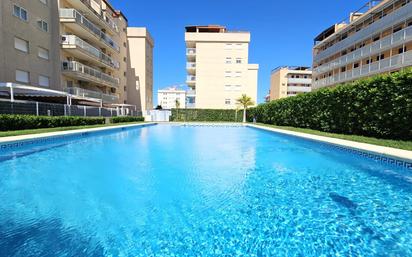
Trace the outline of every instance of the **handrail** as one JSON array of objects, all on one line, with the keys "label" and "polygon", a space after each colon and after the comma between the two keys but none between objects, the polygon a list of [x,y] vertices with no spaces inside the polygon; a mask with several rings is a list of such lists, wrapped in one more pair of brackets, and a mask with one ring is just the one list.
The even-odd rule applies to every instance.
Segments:
[{"label": "handrail", "polygon": [[83,26],[98,37],[107,45],[119,52],[120,51],[120,47],[116,44],[114,40],[105,33],[102,31],[93,23],[86,18],[76,10],[74,9],[66,9],[62,8],[59,10],[60,18],[66,18],[75,19],[75,21]]},{"label": "handrail", "polygon": [[111,76],[98,70],[91,67],[75,61],[63,61],[62,63],[62,67],[63,71],[79,72],[85,74],[89,75],[96,78],[109,83],[116,87],[119,85],[119,79]]},{"label": "handrail", "polygon": [[100,50],[94,47],[85,41],[78,37],[74,35],[63,35],[61,36],[62,40],[62,44],[65,45],[75,45],[79,47],[98,58],[103,62],[117,69],[121,68],[120,67],[120,63],[116,61],[109,56],[104,53]]}]

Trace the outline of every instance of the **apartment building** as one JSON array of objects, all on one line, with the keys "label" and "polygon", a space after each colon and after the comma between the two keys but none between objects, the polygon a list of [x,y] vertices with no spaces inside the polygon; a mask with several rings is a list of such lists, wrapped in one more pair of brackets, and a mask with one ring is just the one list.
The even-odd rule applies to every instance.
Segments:
[{"label": "apartment building", "polygon": [[167,88],[158,90],[158,105],[162,106],[162,109],[169,109],[176,108],[176,101],[180,102],[179,103],[179,108],[186,108],[187,94],[186,90],[177,88],[178,87],[169,87]]},{"label": "apartment building", "polygon": [[189,87],[192,88],[194,97],[191,97],[191,105],[196,108],[227,109],[232,109],[236,108],[236,99],[245,94],[251,97],[256,104],[257,100],[257,88],[258,72],[259,66],[256,64],[249,64],[249,52],[250,32],[229,31],[225,27],[217,25],[209,25],[207,26],[187,26],[185,34],[187,64],[186,69],[188,74],[186,82]]},{"label": "apartment building", "polygon": [[412,66],[412,2],[409,0],[384,0],[369,2],[360,9],[352,13],[347,21],[341,22],[330,27],[324,31],[315,38],[315,44],[313,50],[313,88],[315,89],[352,81],[377,74],[386,73],[400,70],[406,67]]},{"label": "apartment building", "polygon": [[58,5],[56,1],[37,0],[25,1],[18,1],[2,0],[0,3],[0,82],[14,82],[46,88],[53,87],[58,90],[63,89],[59,86],[60,77],[59,40],[58,15]]},{"label": "apartment building", "polygon": [[127,21],[125,17],[120,13],[115,11],[110,4],[104,0],[75,1],[67,0],[59,0],[60,34],[61,32],[61,50],[62,74],[61,83],[64,90],[75,95],[86,96],[92,99],[97,99],[102,98],[103,103],[125,103],[126,101],[124,90],[127,85],[127,39],[126,35]]},{"label": "apartment building", "polygon": [[142,111],[150,110],[153,109],[153,55],[154,41],[148,30],[144,28],[129,27],[127,30],[127,38],[129,47],[128,50],[128,83],[127,92],[129,103],[135,105],[142,106]]},{"label": "apartment building", "polygon": [[298,94],[310,92],[311,90],[312,76],[312,72],[309,67],[301,67],[283,66],[272,70],[271,75],[270,82],[270,86],[269,101],[287,97],[294,96]]},{"label": "apartment building", "polygon": [[[127,32],[128,20],[120,11],[114,9],[107,0],[9,0],[0,2],[0,83],[9,82],[27,86],[21,91],[18,98],[66,103],[66,98],[70,98],[70,104],[76,104],[102,106],[128,106],[135,105],[135,109],[140,110],[147,107],[142,107],[136,99],[137,91],[142,89],[135,87],[129,87],[128,77],[129,69],[129,58],[143,58],[147,64],[153,62],[151,53],[144,56],[138,55],[129,56],[130,52],[129,47],[133,49],[141,47],[128,43]],[[143,96],[149,100],[142,101],[152,103],[152,86],[145,86]],[[150,76],[142,73],[137,75],[151,85]],[[0,95],[8,95],[2,88]],[[148,73],[152,75],[152,68],[150,68]]]}]

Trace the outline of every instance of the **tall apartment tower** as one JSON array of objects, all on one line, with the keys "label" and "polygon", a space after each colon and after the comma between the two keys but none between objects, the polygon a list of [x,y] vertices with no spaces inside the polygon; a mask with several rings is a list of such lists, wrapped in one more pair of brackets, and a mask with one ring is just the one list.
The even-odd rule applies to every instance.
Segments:
[{"label": "tall apartment tower", "polygon": [[257,98],[257,88],[258,72],[259,66],[256,64],[249,64],[248,56],[250,39],[250,32],[242,32],[228,31],[225,27],[216,25],[211,25],[207,26],[187,26],[185,35],[187,64],[186,69],[188,74],[186,84],[194,90],[194,107],[199,108],[224,109],[232,109],[236,108],[236,99],[245,94],[252,98],[256,104]]},{"label": "tall apartment tower", "polygon": [[59,36],[58,19],[58,6],[57,1],[48,1],[44,0],[32,1],[18,1],[2,0],[0,3],[0,82],[14,82],[39,87],[53,88],[57,90],[61,89],[60,82]]},{"label": "tall apartment tower", "polygon": [[146,28],[130,27],[127,30],[127,38],[129,47],[128,50],[128,85],[127,89],[128,101],[131,104],[141,106],[143,112],[147,110],[153,109],[153,54],[154,42],[149,32]]},{"label": "tall apartment tower", "polygon": [[270,86],[269,101],[287,97],[294,96],[298,94],[310,92],[311,91],[312,75],[312,71],[307,67],[298,67],[284,66],[274,69],[271,73]]},{"label": "tall apartment tower", "polygon": [[118,12],[116,12],[110,4],[104,0],[77,1],[65,0],[59,0],[60,33],[61,35],[61,63],[62,71],[61,84],[64,90],[72,94],[87,96],[92,99],[101,97],[104,103],[123,103],[126,101],[124,90],[126,86],[127,56],[126,32],[127,24],[126,18]]},{"label": "tall apartment tower", "polygon": [[333,25],[324,31],[315,38],[315,45],[313,49],[313,88],[315,89],[352,81],[377,74],[386,73],[400,70],[404,68],[412,65],[412,2],[409,0],[383,0],[379,1],[371,1],[357,11],[351,13],[348,21]]}]

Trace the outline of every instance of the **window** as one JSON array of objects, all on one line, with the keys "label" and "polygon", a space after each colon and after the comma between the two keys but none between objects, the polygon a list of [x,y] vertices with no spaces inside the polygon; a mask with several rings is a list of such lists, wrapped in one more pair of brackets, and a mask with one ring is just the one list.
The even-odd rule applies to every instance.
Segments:
[{"label": "window", "polygon": [[25,40],[15,37],[14,44],[15,49],[19,50],[23,52],[28,53],[29,51],[29,42]]},{"label": "window", "polygon": [[405,52],[406,48],[407,47],[403,47],[398,49],[398,54],[401,54]]},{"label": "window", "polygon": [[242,59],[240,58],[236,58],[236,64],[241,64],[242,63]]},{"label": "window", "polygon": [[238,71],[235,73],[235,77],[241,77],[242,72],[240,71]]},{"label": "window", "polygon": [[358,68],[359,67],[359,63],[354,63],[353,68]]},{"label": "window", "polygon": [[231,104],[231,100],[229,99],[225,99],[225,105],[230,105]]},{"label": "window", "polygon": [[46,0],[39,0],[40,2],[46,5],[47,5],[48,1]]},{"label": "window", "polygon": [[232,77],[232,72],[230,71],[225,71],[225,77]]},{"label": "window", "polygon": [[236,48],[239,49],[243,48],[242,47],[242,44],[236,44]]},{"label": "window", "polygon": [[126,92],[127,91],[127,87],[125,85],[124,87],[124,91]]},{"label": "window", "polygon": [[27,21],[28,19],[27,11],[24,9],[16,5],[14,5],[13,11],[13,15],[24,21]]},{"label": "window", "polygon": [[38,27],[42,30],[46,32],[48,32],[48,23],[42,20],[38,20],[37,23]]},{"label": "window", "polygon": [[235,85],[234,88],[235,86],[234,90],[236,91],[240,91],[242,86],[240,85]]},{"label": "window", "polygon": [[226,44],[225,47],[225,49],[232,49],[232,44]]},{"label": "window", "polygon": [[16,70],[16,81],[18,82],[29,83],[29,72],[20,70]]},{"label": "window", "polygon": [[38,57],[43,58],[41,59],[49,60],[49,50],[45,49],[46,48],[39,47],[38,50]]},{"label": "window", "polygon": [[341,67],[341,72],[345,72],[346,71],[346,67]]},{"label": "window", "polygon": [[231,85],[225,85],[224,87],[225,91],[230,91],[231,89]]},{"label": "window", "polygon": [[226,64],[231,64],[232,62],[232,58],[230,57],[226,57]]},{"label": "window", "polygon": [[41,75],[40,74],[38,78],[39,84],[38,82],[39,86],[48,87],[49,87],[49,77]]}]

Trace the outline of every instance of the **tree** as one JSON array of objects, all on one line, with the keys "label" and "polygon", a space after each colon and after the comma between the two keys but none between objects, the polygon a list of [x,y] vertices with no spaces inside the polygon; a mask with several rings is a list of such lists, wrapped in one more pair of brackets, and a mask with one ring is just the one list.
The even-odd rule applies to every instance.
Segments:
[{"label": "tree", "polygon": [[175,105],[177,113],[177,117],[179,120],[179,113],[180,103],[179,99],[176,99],[175,101]]},{"label": "tree", "polygon": [[236,100],[237,104],[243,107],[243,122],[246,122],[246,111],[248,107],[254,105],[254,103],[251,97],[247,96],[246,94],[242,94],[242,96]]}]

